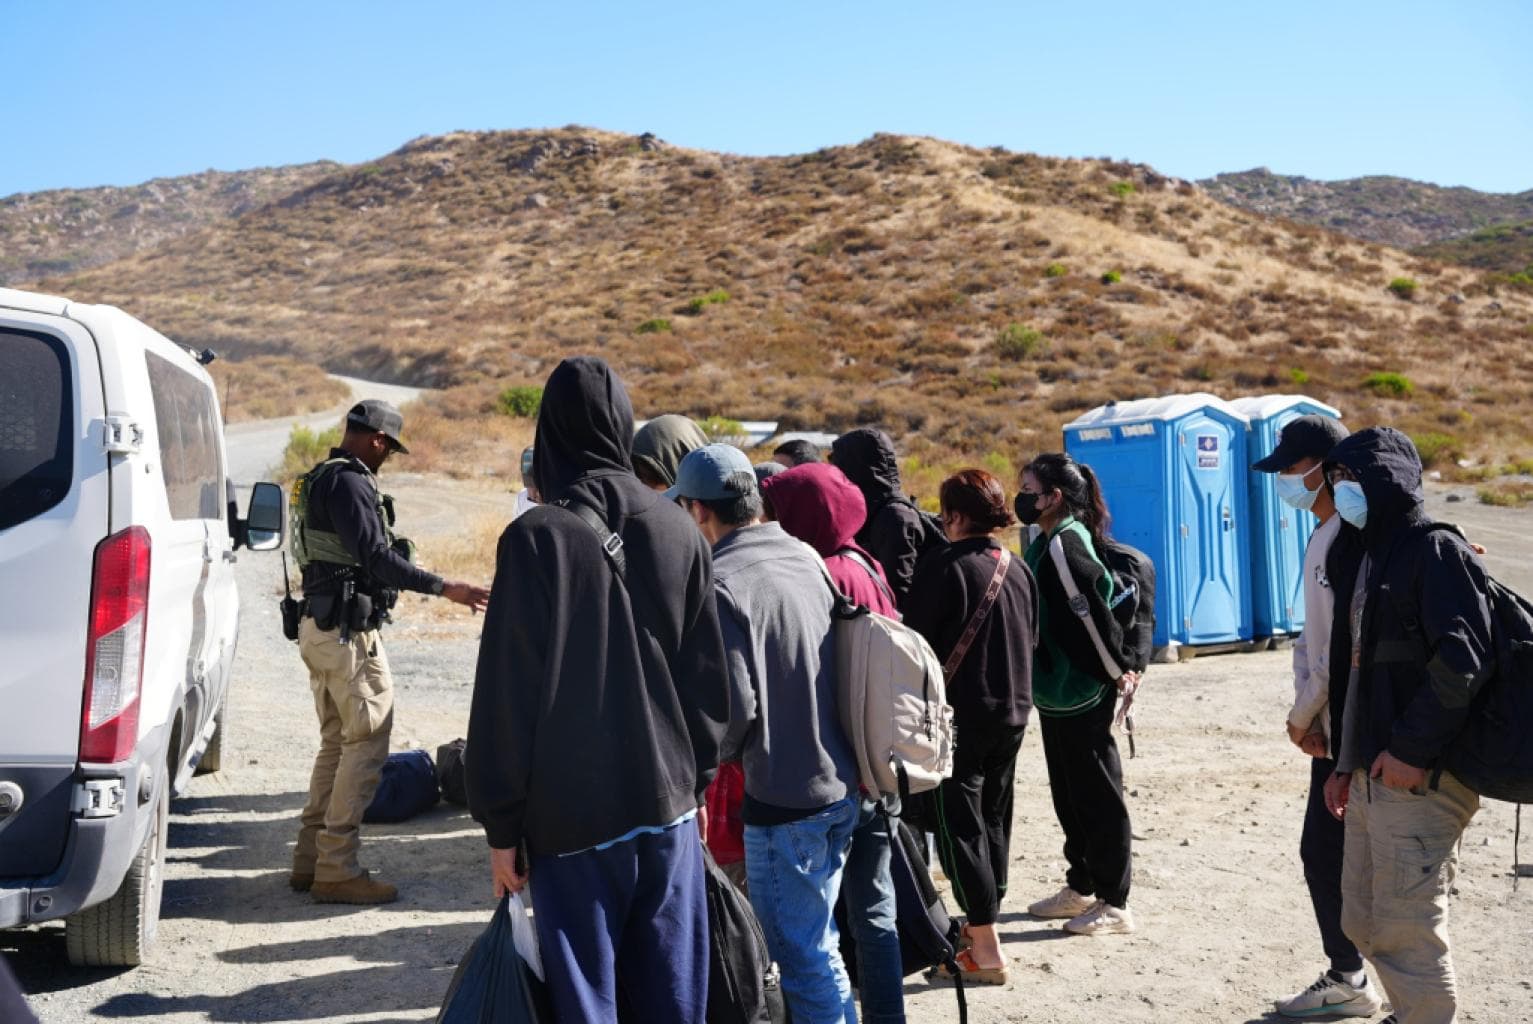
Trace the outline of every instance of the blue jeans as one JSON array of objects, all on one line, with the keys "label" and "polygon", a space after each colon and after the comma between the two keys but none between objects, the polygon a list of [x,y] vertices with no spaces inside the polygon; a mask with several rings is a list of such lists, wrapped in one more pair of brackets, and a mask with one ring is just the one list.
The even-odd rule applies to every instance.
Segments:
[{"label": "blue jeans", "polygon": [[880,813],[878,803],[862,800],[843,879],[843,894],[856,947],[860,1002],[866,1024],[904,1024],[903,984],[903,960],[897,928],[897,905],[891,870],[891,820]]},{"label": "blue jeans", "polygon": [[745,825],[745,843],[750,902],[762,926],[769,950],[781,970],[784,993],[794,1024],[857,1024],[855,1004],[840,952],[833,912],[850,841],[858,818],[859,801],[850,796],[806,818],[776,826]]}]

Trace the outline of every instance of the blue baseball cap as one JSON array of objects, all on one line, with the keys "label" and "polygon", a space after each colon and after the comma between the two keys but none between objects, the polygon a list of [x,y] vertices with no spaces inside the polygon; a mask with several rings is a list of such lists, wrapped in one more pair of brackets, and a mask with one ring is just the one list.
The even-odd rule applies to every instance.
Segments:
[{"label": "blue baseball cap", "polygon": [[712,501],[733,499],[750,492],[747,488],[755,487],[755,477],[751,463],[743,451],[731,445],[715,443],[691,451],[682,460],[678,468],[676,483],[662,494],[667,499],[687,498],[695,500]]}]

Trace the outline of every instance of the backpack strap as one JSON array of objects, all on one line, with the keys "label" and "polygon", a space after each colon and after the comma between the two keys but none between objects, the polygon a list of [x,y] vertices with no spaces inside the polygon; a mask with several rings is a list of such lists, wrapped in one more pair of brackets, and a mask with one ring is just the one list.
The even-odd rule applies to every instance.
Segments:
[{"label": "backpack strap", "polygon": [[945,679],[951,679],[967,653],[982,626],[988,617],[998,597],[1011,561],[1011,552],[1002,546],[999,550],[996,567],[982,600],[971,616],[964,631],[943,666]]},{"label": "backpack strap", "polygon": [[1113,680],[1119,680],[1125,673],[1110,652],[1091,615],[1090,602],[1080,590],[1068,564],[1061,538],[1057,535],[1049,540],[1048,549],[1067,596],[1070,608],[1081,621],[1098,653],[1104,669]]},{"label": "backpack strap", "polygon": [[556,501],[551,504],[571,512],[587,524],[597,536],[603,552],[616,576],[626,585],[626,558],[621,537],[612,532],[594,508],[579,499],[565,498]]},{"label": "backpack strap", "polygon": [[872,564],[855,549],[850,547],[837,550],[834,555],[843,556],[855,562],[865,570],[891,606],[895,606],[897,603],[891,589]]}]

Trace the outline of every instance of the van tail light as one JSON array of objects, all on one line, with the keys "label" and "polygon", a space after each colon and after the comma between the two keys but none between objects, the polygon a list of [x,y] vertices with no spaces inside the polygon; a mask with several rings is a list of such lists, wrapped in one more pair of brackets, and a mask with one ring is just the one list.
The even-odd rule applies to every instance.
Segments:
[{"label": "van tail light", "polygon": [[137,525],[106,538],[96,547],[89,619],[80,751],[80,762],[114,763],[128,758],[136,745],[150,574],[150,536],[145,528]]}]

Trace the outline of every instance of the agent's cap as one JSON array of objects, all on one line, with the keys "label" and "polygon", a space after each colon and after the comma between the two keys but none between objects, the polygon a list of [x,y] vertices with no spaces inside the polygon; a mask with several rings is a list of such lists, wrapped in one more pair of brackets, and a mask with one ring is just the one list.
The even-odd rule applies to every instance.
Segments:
[{"label": "agent's cap", "polygon": [[356,404],[347,413],[347,423],[361,429],[384,434],[395,451],[408,455],[408,449],[400,439],[403,421],[401,412],[392,404],[386,401],[377,399],[367,399]]}]

